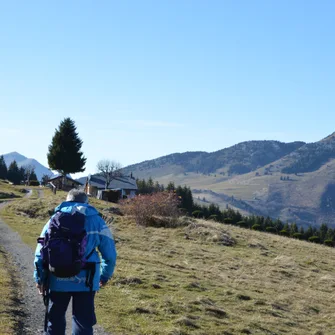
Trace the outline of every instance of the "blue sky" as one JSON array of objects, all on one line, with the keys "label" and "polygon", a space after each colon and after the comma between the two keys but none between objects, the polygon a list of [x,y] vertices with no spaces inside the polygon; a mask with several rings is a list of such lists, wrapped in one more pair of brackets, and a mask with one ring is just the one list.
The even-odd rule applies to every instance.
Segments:
[{"label": "blue sky", "polygon": [[55,129],[65,116],[75,120],[80,136],[84,140],[83,151],[88,159],[86,173],[94,172],[98,160],[105,158],[117,160],[124,166],[175,152],[194,151],[214,151],[247,140],[273,139],[287,142],[297,140],[316,141],[334,132],[335,40],[334,1],[285,0],[277,1],[224,1],[188,1],[184,0],[154,1],[0,1],[0,154],[16,151],[47,166],[46,153]]}]

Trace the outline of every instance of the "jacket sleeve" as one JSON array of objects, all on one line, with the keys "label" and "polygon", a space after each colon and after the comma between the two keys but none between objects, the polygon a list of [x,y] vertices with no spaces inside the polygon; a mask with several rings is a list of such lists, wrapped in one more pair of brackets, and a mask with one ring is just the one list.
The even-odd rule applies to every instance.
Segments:
[{"label": "jacket sleeve", "polygon": [[[43,268],[41,254],[41,250],[42,246],[39,242],[36,247],[35,253],[34,266],[34,278],[35,282],[40,284],[43,282],[44,278],[44,273]],[[41,233],[40,237],[44,237],[48,228],[49,224],[49,220],[46,225],[44,227]]]},{"label": "jacket sleeve", "polygon": [[104,221],[105,220],[101,219],[101,227],[99,233],[100,243],[98,247],[99,251],[101,254],[101,274],[100,279],[102,282],[106,282],[112,277],[116,263],[117,253],[116,251],[114,239],[112,235],[111,231]]}]

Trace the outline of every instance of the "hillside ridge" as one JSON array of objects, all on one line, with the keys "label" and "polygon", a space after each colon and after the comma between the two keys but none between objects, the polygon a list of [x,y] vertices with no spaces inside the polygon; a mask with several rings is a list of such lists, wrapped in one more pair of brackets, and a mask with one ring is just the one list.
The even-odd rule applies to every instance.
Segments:
[{"label": "hillside ridge", "polygon": [[35,167],[35,172],[38,179],[38,180],[42,180],[43,175],[47,174],[52,176],[54,175],[50,169],[46,167],[33,158],[28,158],[25,156],[15,151],[3,155],[7,167],[15,160],[17,163],[19,167],[28,166],[26,165],[31,165]]}]

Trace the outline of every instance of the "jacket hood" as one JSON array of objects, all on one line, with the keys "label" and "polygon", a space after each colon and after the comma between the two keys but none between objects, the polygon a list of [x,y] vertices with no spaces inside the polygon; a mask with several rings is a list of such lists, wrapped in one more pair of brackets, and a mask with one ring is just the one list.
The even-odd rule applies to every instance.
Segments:
[{"label": "jacket hood", "polygon": [[59,211],[67,213],[71,213],[75,211],[77,211],[87,216],[90,216],[99,215],[99,213],[94,207],[90,205],[85,203],[73,202],[64,202],[59,205],[59,206],[55,208],[55,212]]}]

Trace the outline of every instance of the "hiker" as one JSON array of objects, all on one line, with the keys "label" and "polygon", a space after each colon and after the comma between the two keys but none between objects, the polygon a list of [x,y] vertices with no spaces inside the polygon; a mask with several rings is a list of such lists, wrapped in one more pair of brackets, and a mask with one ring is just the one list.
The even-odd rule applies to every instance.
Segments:
[{"label": "hiker", "polygon": [[[95,293],[108,282],[113,273],[117,256],[113,237],[110,230],[95,208],[88,204],[88,198],[85,192],[73,188],[68,194],[66,200],[57,207],[54,214],[43,229],[36,248],[34,277],[38,291],[43,295],[46,307],[45,328],[45,335],[61,335],[65,334],[66,325],[65,316],[70,299],[72,298],[72,335],[93,335],[93,325],[97,324],[94,308],[94,301]],[[101,259],[96,249],[100,252]]]}]

